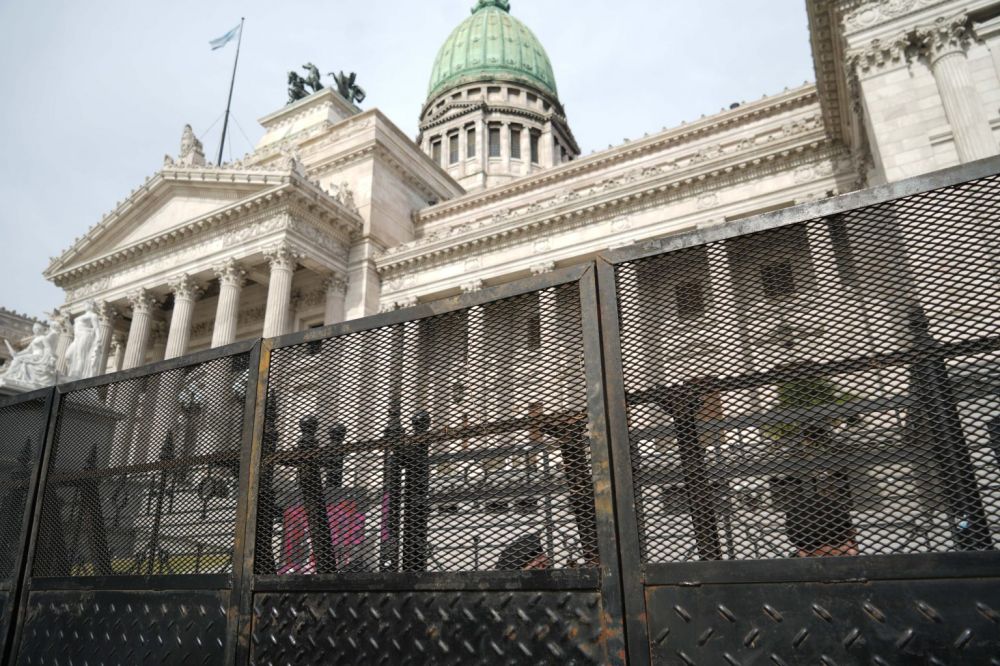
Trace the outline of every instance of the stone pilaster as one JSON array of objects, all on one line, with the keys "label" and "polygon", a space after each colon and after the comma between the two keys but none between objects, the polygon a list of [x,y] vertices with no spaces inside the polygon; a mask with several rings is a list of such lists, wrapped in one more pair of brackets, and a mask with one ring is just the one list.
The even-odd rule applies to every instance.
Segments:
[{"label": "stone pilaster", "polygon": [[341,322],[345,320],[345,305],[347,290],[347,282],[342,275],[328,275],[323,282],[323,288],[325,292],[325,303],[324,324],[329,325]]},{"label": "stone pilaster", "polygon": [[964,163],[998,154],[997,144],[992,134],[982,101],[971,75],[966,55],[966,50],[971,40],[970,24],[966,15],[947,18],[941,17],[931,25],[918,29],[917,38],[930,65],[953,135],[960,162]]},{"label": "stone pilaster", "polygon": [[269,248],[264,253],[270,264],[270,275],[263,333],[264,338],[280,336],[288,332],[289,326],[289,311],[293,276],[300,256],[297,252],[285,245]]},{"label": "stone pilaster", "polygon": [[170,321],[170,326],[164,355],[164,359],[172,359],[186,354],[189,346],[193,314],[196,301],[201,295],[202,291],[190,276],[185,273],[170,282],[170,287],[174,295],[174,306]]},{"label": "stone pilaster", "polygon": [[123,370],[137,367],[143,364],[149,347],[151,332],[153,311],[156,301],[150,292],[145,289],[139,289],[129,294],[128,299],[132,307],[132,319],[122,365]]},{"label": "stone pilaster", "polygon": [[223,346],[234,342],[236,338],[240,297],[246,278],[246,272],[235,260],[229,260],[212,268],[221,283],[211,344],[213,348]]}]

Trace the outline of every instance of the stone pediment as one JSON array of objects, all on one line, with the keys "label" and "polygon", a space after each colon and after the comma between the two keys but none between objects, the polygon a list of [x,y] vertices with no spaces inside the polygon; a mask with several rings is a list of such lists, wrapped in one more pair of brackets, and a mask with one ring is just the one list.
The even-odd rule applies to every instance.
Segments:
[{"label": "stone pediment", "polygon": [[53,259],[45,272],[46,277],[69,270],[147,239],[158,237],[180,228],[191,221],[288,182],[289,175],[276,170],[269,172],[244,172],[236,170],[206,168],[202,169],[163,169],[121,203],[60,256]]}]

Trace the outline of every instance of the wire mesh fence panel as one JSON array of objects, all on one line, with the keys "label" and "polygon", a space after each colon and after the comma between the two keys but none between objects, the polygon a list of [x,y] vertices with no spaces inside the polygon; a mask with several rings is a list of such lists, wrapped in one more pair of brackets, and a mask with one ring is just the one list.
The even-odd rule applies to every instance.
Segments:
[{"label": "wire mesh fence panel", "polygon": [[249,371],[249,354],[240,354],[63,394],[48,462],[32,573],[33,577],[115,575],[226,574],[232,571],[243,420]]},{"label": "wire mesh fence panel", "polygon": [[23,532],[26,528],[24,520],[33,475],[43,442],[48,412],[45,397],[40,397],[0,407],[0,588],[6,588],[12,582],[21,553]]},{"label": "wire mesh fence panel", "polygon": [[1000,529],[1000,177],[993,176],[831,216],[620,263],[615,268],[633,478],[642,560],[647,563],[729,559],[739,560],[991,550],[997,546]]},{"label": "wire mesh fence panel", "polygon": [[435,316],[275,349],[271,356],[257,509],[255,573],[263,575],[380,572],[448,572],[595,567],[598,561],[582,337],[579,285],[571,283]]}]

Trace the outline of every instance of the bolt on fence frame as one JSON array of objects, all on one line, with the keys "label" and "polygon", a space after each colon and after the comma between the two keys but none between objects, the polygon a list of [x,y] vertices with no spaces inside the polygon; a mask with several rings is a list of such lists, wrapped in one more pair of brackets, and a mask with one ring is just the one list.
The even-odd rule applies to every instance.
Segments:
[{"label": "bolt on fence frame", "polygon": [[[794,368],[730,376],[716,380],[705,378],[675,388],[672,396],[657,388],[631,393],[626,390],[623,364],[617,266],[762,232],[823,219],[832,220],[856,210],[1000,174],[1000,158],[994,157],[894,183],[733,221],[601,253],[596,259],[604,353],[604,375],[607,393],[625,606],[624,610],[630,663],[649,664],[651,641],[665,641],[666,635],[651,636],[646,604],[647,585],[697,586],[714,583],[754,583],[877,578],[914,578],[942,576],[944,571],[959,576],[995,576],[1000,558],[991,544],[978,537],[962,544],[963,553],[932,553],[796,560],[723,560],[713,517],[706,506],[691,508],[700,562],[646,563],[639,539],[642,528],[631,449],[628,406],[644,403],[671,404],[682,464],[689,481],[699,488],[706,477],[701,446],[690,413],[690,392],[758,387],[795,376]],[[996,351],[1000,346],[995,338],[948,346],[930,338],[921,311],[910,314],[909,330],[921,351],[889,353],[875,359],[827,363],[827,367],[814,369],[822,375],[868,368],[873,364],[906,366],[923,352],[927,359],[911,368],[911,377],[923,397],[925,422],[945,423],[947,431],[930,443],[932,449],[947,457],[962,448],[961,424],[946,382],[942,383],[946,354]],[[953,501],[952,511],[967,514],[974,525],[986,525],[982,499],[976,489],[967,450],[958,457],[967,462],[949,478],[964,494]]]}]

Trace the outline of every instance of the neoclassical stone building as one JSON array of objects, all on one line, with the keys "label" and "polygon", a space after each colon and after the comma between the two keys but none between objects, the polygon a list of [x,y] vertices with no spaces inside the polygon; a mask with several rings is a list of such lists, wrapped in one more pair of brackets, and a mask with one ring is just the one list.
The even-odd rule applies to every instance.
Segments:
[{"label": "neoclassical stone building", "polygon": [[272,336],[449,296],[587,260],[600,251],[736,219],[997,154],[1000,111],[1000,4],[987,0],[807,0],[817,81],[582,157],[559,96],[553,66],[536,36],[513,15],[507,0],[478,0],[471,13],[448,37],[435,60],[416,140],[406,136],[377,109],[361,110],[328,88],[261,118],[265,133],[253,153],[234,163],[208,165],[199,142],[186,127],[178,156],[173,156],[51,264],[44,275],[67,293],[55,322],[63,328],[60,353],[70,344],[70,321],[94,301],[105,333],[100,367],[118,370],[256,336]]}]

